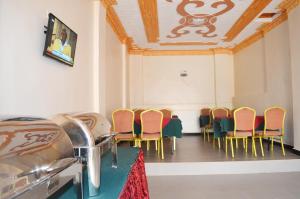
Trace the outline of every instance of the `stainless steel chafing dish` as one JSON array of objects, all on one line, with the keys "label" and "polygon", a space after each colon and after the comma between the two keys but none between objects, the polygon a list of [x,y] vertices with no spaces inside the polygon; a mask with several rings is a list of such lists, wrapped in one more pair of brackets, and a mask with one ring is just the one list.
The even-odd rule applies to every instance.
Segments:
[{"label": "stainless steel chafing dish", "polygon": [[100,187],[100,177],[101,155],[105,153],[106,151],[111,149],[113,155],[112,162],[112,167],[117,167],[117,146],[114,140],[114,135],[110,133],[111,124],[103,117],[99,114],[95,113],[79,113],[75,114],[61,114],[54,117],[53,120],[55,122],[59,125],[66,131],[70,138],[74,148],[75,154],[87,168],[88,178],[88,184],[86,185],[89,191],[89,196],[93,196],[97,195]]},{"label": "stainless steel chafing dish", "polygon": [[14,121],[14,118],[9,121],[0,121],[0,198],[27,198],[36,199],[47,198],[67,184],[72,183],[75,187],[77,191],[77,197],[82,198],[81,184],[82,166],[77,160],[74,155],[72,144],[68,136],[62,128],[53,122],[45,120],[36,120],[28,117],[28,122],[23,116],[22,119],[15,119],[21,121]]}]

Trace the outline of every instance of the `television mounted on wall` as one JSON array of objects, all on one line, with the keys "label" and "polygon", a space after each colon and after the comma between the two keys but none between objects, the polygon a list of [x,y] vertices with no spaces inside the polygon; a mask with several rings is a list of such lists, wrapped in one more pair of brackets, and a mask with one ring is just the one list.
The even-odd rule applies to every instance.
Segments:
[{"label": "television mounted on wall", "polygon": [[73,66],[74,64],[75,53],[77,40],[77,34],[70,28],[66,25],[64,23],[51,13],[49,13],[48,25],[46,33],[46,38],[44,50],[43,55],[44,55],[57,60],[68,65]]}]

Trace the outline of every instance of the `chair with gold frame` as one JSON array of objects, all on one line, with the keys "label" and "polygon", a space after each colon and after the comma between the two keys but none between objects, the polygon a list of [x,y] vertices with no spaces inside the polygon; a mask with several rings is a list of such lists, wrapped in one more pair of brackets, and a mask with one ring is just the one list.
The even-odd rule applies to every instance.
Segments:
[{"label": "chair with gold frame", "polygon": [[135,109],[134,112],[134,116],[135,120],[140,120],[140,116],[143,111],[145,111],[145,109]]},{"label": "chair with gold frame", "polygon": [[112,130],[117,134],[115,137],[115,139],[117,142],[122,141],[134,141],[134,142],[136,146],[136,137],[134,133],[134,113],[132,110],[126,109],[117,109],[119,110],[115,110],[112,114],[112,120],[113,126]]},{"label": "chair with gold frame", "polygon": [[[164,108],[165,109],[160,109],[160,110],[163,114],[163,118],[166,119],[164,118],[171,119],[172,117],[172,111],[170,109]],[[173,151],[176,151],[176,138],[175,136],[171,137],[173,138],[173,145],[172,147]],[[157,148],[157,142],[156,144],[156,150]],[[148,142],[147,145],[148,147]]]},{"label": "chair with gold frame", "polygon": [[212,109],[208,108],[202,108],[200,111],[200,116],[209,116],[209,123],[203,127],[202,128],[201,130],[203,130],[204,141],[205,139],[207,134],[208,141],[211,139],[209,139],[210,137],[209,130],[212,129]]},{"label": "chair with gold frame", "polygon": [[234,158],[233,138],[234,139],[241,139],[245,140],[245,144],[244,148],[247,154],[248,144],[248,137],[252,137],[252,154],[254,153],[255,157],[257,157],[255,142],[254,135],[255,137],[255,124],[256,112],[254,109],[247,107],[242,107],[237,109],[234,112],[234,131],[230,132],[227,132],[225,139],[226,151],[226,155],[227,153],[227,140],[230,140],[231,146],[232,158]]},{"label": "chair with gold frame", "polygon": [[274,147],[273,143],[274,141],[274,137],[279,137],[281,142],[282,152],[283,156],[285,156],[285,151],[283,142],[284,132],[284,127],[286,112],[286,110],[280,107],[269,107],[271,108],[267,108],[264,112],[264,117],[265,121],[264,130],[262,131],[256,131],[255,135],[260,141],[261,150],[262,156],[264,156],[264,152],[263,147],[262,138],[266,138],[271,139],[271,150],[273,153]]},{"label": "chair with gold frame", "polygon": [[[146,141],[156,141],[158,145],[158,154],[162,153],[161,154],[161,158],[164,159],[163,140],[162,130],[163,114],[161,111],[155,110],[150,109],[150,110],[143,111],[141,114],[141,134],[139,142]],[[139,143],[140,147],[141,143]]]},{"label": "chair with gold frame", "polygon": [[[228,109],[224,108],[214,108],[212,111],[212,116],[213,120],[218,119],[227,118],[229,115]],[[221,147],[220,140],[220,136],[222,135],[218,135],[217,139],[218,141],[218,146],[220,150]],[[214,131],[213,144],[214,146],[215,144],[216,134]]]},{"label": "chair with gold frame", "polygon": [[172,111],[169,109],[163,108],[165,109],[161,109],[159,110],[163,113],[163,117],[166,118],[172,118]]}]

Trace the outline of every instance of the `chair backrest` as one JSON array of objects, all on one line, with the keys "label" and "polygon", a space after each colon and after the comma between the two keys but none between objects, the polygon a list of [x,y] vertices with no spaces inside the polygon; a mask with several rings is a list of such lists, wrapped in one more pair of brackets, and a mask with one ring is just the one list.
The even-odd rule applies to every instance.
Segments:
[{"label": "chair backrest", "polygon": [[200,114],[203,116],[209,116],[211,113],[211,109],[209,108],[204,108],[200,110]]},{"label": "chair backrest", "polygon": [[254,135],[255,129],[255,122],[256,112],[254,109],[247,107],[243,107],[236,109],[234,112],[234,135],[236,131],[252,131]]},{"label": "chair backrest", "polygon": [[140,116],[143,111],[146,111],[143,109],[137,109],[135,110],[134,111],[134,117],[136,120],[140,120]]},{"label": "chair backrest", "polygon": [[228,117],[228,110],[225,108],[216,108],[212,110],[212,113],[213,119],[220,118],[224,118]]},{"label": "chair backrest", "polygon": [[235,108],[230,110],[229,111],[229,117],[234,117],[234,112],[236,109]]},{"label": "chair backrest", "polygon": [[172,118],[172,111],[168,109],[162,109],[160,110],[163,114],[163,117],[166,118]]},{"label": "chair backrest", "polygon": [[163,114],[161,111],[153,110],[147,110],[141,113],[141,135],[143,135],[143,133],[160,133],[162,136],[162,128]]},{"label": "chair backrest", "polygon": [[132,110],[126,109],[121,109],[114,111],[112,114],[113,127],[113,131],[117,133],[125,133],[132,132],[133,134],[134,128],[134,113]]},{"label": "chair backrest", "polygon": [[284,109],[280,107],[271,107],[267,109],[266,109],[264,114],[265,120],[265,130],[281,130],[283,134],[284,132],[284,124],[286,112],[285,109]]}]

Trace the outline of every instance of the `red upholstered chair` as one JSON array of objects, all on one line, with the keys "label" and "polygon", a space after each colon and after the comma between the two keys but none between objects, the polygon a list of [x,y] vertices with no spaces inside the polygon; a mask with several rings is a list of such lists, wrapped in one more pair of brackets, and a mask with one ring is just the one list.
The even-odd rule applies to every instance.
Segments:
[{"label": "red upholstered chair", "polygon": [[248,137],[252,137],[252,155],[254,152],[255,157],[257,156],[256,151],[255,141],[254,137],[255,133],[255,122],[256,112],[254,109],[247,107],[242,107],[237,109],[234,112],[234,131],[230,132],[228,132],[227,131],[225,143],[226,141],[226,155],[227,153],[227,140],[230,140],[231,144],[231,148],[232,156],[234,159],[233,139],[245,139],[246,142],[245,147],[246,153],[247,151],[247,141]]},{"label": "red upholstered chair", "polygon": [[135,110],[134,111],[134,116],[135,120],[140,120],[140,116],[143,111],[146,111],[143,109],[137,109]]},{"label": "red upholstered chair", "polygon": [[163,118],[172,118],[172,111],[168,109],[163,109],[159,110],[163,113]]},{"label": "red upholstered chair", "polygon": [[[212,110],[212,114],[213,120],[218,119],[227,118],[229,116],[229,112],[228,109],[224,108],[216,108]],[[221,135],[217,136],[218,142],[218,146],[220,150],[221,147],[220,140],[220,136]],[[214,145],[216,137],[215,133],[214,132],[213,145]]]},{"label": "red upholstered chair", "polygon": [[224,118],[228,117],[229,114],[228,109],[224,108],[216,108],[212,110],[212,113],[213,119],[220,118]]},{"label": "red upholstered chair", "polygon": [[162,130],[163,114],[161,111],[153,110],[146,110],[148,111],[143,111],[141,114],[141,134],[140,141],[157,141],[158,145],[158,155],[161,151],[161,158],[164,159],[163,141]]},{"label": "red upholstered chair", "polygon": [[118,141],[135,141],[134,126],[134,112],[128,109],[118,109],[112,113],[113,129],[114,132],[118,134],[114,138]]},{"label": "red upholstered chair", "polygon": [[260,139],[261,148],[262,154],[263,157],[264,155],[263,146],[262,142],[262,138],[271,138],[271,151],[273,151],[273,143],[274,137],[279,137],[281,141],[282,152],[285,157],[285,152],[283,143],[284,131],[284,125],[286,113],[286,110],[280,107],[271,107],[267,109],[266,109],[264,113],[265,124],[264,129],[263,131],[257,131],[255,135]]},{"label": "red upholstered chair", "polygon": [[208,142],[209,141],[210,131],[212,131],[212,120],[211,122],[212,116],[212,109],[208,108],[204,108],[200,110],[200,115],[203,116],[209,116],[209,124],[207,124],[207,125],[203,127],[203,131],[204,139],[204,141],[207,133]]}]

